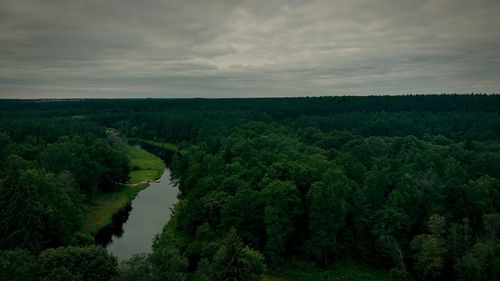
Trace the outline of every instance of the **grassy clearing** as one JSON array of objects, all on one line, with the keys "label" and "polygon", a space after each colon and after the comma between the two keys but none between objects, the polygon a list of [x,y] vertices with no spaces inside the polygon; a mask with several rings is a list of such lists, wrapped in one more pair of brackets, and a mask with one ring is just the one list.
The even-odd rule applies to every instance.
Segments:
[{"label": "grassy clearing", "polygon": [[131,161],[131,165],[135,168],[130,174],[130,179],[128,184],[118,191],[109,193],[101,194],[93,200],[83,220],[81,232],[94,237],[98,231],[112,222],[113,215],[126,206],[136,195],[139,191],[145,188],[149,185],[146,181],[157,179],[161,176],[165,167],[161,159],[146,151],[136,147],[128,147],[128,155]]},{"label": "grassy clearing", "polygon": [[129,183],[134,184],[140,183],[146,181],[157,179],[161,176],[165,167],[162,160],[156,156],[142,149],[135,147],[130,146],[128,149],[128,154],[131,161],[131,165],[133,169],[130,174],[130,178]]},{"label": "grassy clearing", "polygon": [[356,264],[351,262],[337,262],[335,265],[328,269],[321,269],[315,268],[306,264],[288,265],[282,272],[276,273],[271,273],[263,278],[263,281],[308,281],[312,280],[319,281],[387,281],[392,280],[390,277],[388,272],[383,270],[377,269],[369,266]]}]

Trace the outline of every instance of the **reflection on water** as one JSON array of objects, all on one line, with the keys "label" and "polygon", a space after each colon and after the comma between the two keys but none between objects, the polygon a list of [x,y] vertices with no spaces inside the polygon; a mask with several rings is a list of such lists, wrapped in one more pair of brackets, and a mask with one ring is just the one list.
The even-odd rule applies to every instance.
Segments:
[{"label": "reflection on water", "polygon": [[95,238],[96,244],[101,245],[105,247],[111,243],[113,237],[121,237],[124,231],[123,229],[123,225],[127,220],[132,209],[132,205],[128,203],[128,205],[113,216],[112,220],[112,224],[100,230],[97,234]]},{"label": "reflection on water", "polygon": [[152,240],[156,234],[160,233],[170,218],[171,213],[171,209],[177,201],[178,188],[171,183],[170,178],[170,170],[166,168],[159,182],[152,182],[149,187],[139,192],[136,197],[129,206],[113,217],[113,225],[96,236],[96,243],[106,246],[107,250],[122,260],[131,257],[133,254],[149,252],[152,244]]}]

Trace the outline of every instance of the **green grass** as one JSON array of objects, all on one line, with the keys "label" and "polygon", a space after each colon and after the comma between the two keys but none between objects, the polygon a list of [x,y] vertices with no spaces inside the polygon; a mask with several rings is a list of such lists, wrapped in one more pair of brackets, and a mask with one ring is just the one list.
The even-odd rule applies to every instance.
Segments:
[{"label": "green grass", "polygon": [[351,262],[337,262],[335,265],[327,269],[319,269],[307,264],[303,263],[291,265],[287,265],[281,272],[277,273],[271,272],[263,278],[263,281],[308,281],[312,280],[317,281],[387,281],[392,280],[390,277],[388,272],[384,270],[374,268],[369,266],[356,264]]},{"label": "green grass", "polygon": [[164,164],[162,160],[156,156],[142,149],[135,147],[129,146],[127,152],[131,162],[131,167],[137,167],[138,169],[131,171],[130,175],[130,179],[129,183],[134,184],[139,183],[150,180],[158,179],[163,172],[164,168]]},{"label": "green grass", "polygon": [[129,183],[121,189],[114,192],[99,194],[92,202],[83,220],[80,232],[94,237],[100,229],[112,223],[112,219],[113,215],[126,206],[133,200],[139,191],[149,186],[148,181],[158,179],[163,172],[165,167],[163,161],[154,155],[140,148],[129,146],[127,152],[132,166],[138,169],[131,172]]}]

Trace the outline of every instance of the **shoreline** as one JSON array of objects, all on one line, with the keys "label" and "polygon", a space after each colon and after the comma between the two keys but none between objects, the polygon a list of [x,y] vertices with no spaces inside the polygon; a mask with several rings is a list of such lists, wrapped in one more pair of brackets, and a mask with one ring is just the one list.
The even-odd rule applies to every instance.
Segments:
[{"label": "shoreline", "polygon": [[130,172],[130,178],[128,183],[119,191],[107,193],[93,199],[93,201],[89,206],[83,217],[79,233],[95,242],[96,235],[103,230],[112,226],[115,215],[119,214],[130,205],[132,201],[140,191],[148,187],[150,182],[155,182],[161,177],[166,167],[165,163],[159,157],[140,148],[128,146],[128,154],[131,161],[131,166],[137,168]]}]

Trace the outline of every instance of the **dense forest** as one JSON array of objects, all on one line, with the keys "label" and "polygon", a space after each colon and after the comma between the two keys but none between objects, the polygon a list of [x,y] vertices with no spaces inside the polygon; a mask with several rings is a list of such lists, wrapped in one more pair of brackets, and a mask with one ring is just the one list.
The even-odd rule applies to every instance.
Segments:
[{"label": "dense forest", "polygon": [[[394,280],[494,280],[500,273],[500,95],[432,95],[428,96],[395,96],[240,99],[33,100],[0,100],[0,280],[261,280],[263,273],[285,272],[290,265],[297,263],[322,270],[347,261],[384,270]],[[132,139],[149,141],[152,150],[155,143],[174,143],[180,148],[168,161],[173,177],[181,192],[172,219],[155,239],[150,253],[136,256],[120,263],[80,230],[81,218],[94,198],[122,189],[133,169],[126,153],[127,142]]]}]

